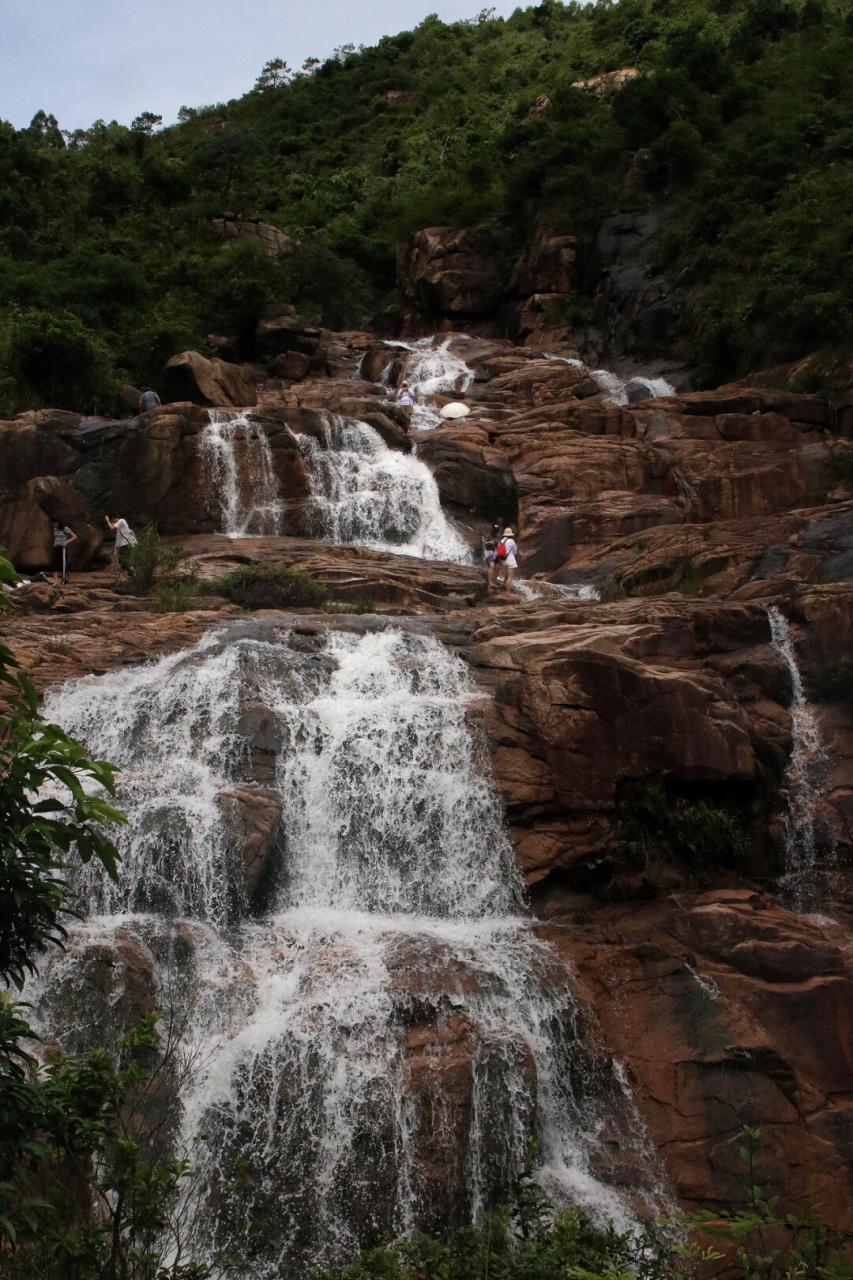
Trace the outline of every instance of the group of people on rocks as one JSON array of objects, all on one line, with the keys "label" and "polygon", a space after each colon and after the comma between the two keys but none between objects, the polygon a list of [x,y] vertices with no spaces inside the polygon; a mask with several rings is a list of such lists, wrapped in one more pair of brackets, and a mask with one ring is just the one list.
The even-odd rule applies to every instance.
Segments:
[{"label": "group of people on rocks", "polygon": [[502,534],[500,531],[501,521],[496,521],[489,536],[483,541],[483,559],[487,569],[489,590],[497,591],[501,569],[505,570],[503,579],[504,593],[508,598],[512,596],[512,587],[518,568],[518,549],[512,526],[505,527]]},{"label": "group of people on rocks", "polygon": [[[53,572],[52,582],[54,586],[66,585],[69,577],[68,568],[68,549],[78,539],[78,535],[58,517],[52,520],[53,538],[52,566]],[[116,566],[119,578],[129,571],[130,548],[136,544],[136,537],[125,519],[117,514],[107,514],[105,518],[107,526],[115,533]]]}]

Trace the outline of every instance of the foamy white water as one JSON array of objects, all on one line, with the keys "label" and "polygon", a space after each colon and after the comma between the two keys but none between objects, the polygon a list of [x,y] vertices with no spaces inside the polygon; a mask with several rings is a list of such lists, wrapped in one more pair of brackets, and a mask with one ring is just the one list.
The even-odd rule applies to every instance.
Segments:
[{"label": "foamy white water", "polygon": [[[42,1027],[85,1042],[85,1027],[74,1027],[66,992],[77,990],[76,1018],[92,1019],[85,996],[87,950],[129,939],[149,959],[161,1001],[170,991],[189,1020],[188,1052],[201,1051],[203,1062],[183,1096],[185,1140],[206,1133],[199,1155],[199,1257],[225,1245],[253,1251],[253,1275],[264,1280],[346,1260],[363,1244],[451,1221],[472,1220],[506,1196],[525,1159],[528,1135],[538,1134],[542,1183],[555,1201],[583,1203],[599,1220],[631,1221],[622,1198],[592,1173],[605,1117],[621,1116],[625,1133],[639,1131],[627,1084],[585,1040],[570,971],[519,912],[521,885],[484,751],[468,724],[479,697],[465,666],[431,637],[401,632],[296,634],[269,625],[227,631],[157,663],[69,683],[51,694],[45,711],[93,749],[123,766],[118,795],[132,822],[118,837],[125,862],[120,890],[83,878],[92,918],[31,991]],[[219,794],[259,771],[283,808],[260,898],[248,904],[238,891],[241,857],[220,815]],[[251,1239],[244,1234],[247,1217],[258,1224]]]},{"label": "foamy white water", "polygon": [[221,513],[222,532],[233,539],[250,535],[276,535],[280,533],[283,509],[269,441],[263,428],[248,413],[211,408],[208,423],[201,436],[201,455],[213,501]]},{"label": "foamy white water", "polygon": [[624,379],[612,371],[602,368],[591,369],[578,359],[558,356],[548,353],[546,359],[566,364],[574,368],[586,371],[597,384],[604,398],[622,407],[629,404],[631,388],[645,389],[649,398],[670,398],[676,395],[676,389],[665,379],[635,375],[628,379]]},{"label": "foamy white water", "polygon": [[[791,712],[792,726],[792,747],[784,781],[787,810],[785,825],[785,849],[786,873],[794,878],[813,871],[816,859],[819,815],[818,804],[825,784],[828,762],[817,719],[806,697],[797,661],[793,639],[787,619],[775,606],[768,609],[773,647],[784,660],[790,676],[792,692]],[[795,894],[799,886],[795,883]]]},{"label": "foamy white water", "polygon": [[[463,397],[474,381],[474,372],[459,355],[450,350],[451,345],[466,341],[468,335],[453,334],[447,337],[435,336],[423,339],[411,344],[399,342],[386,344],[405,353],[403,374],[400,382],[407,381],[415,397],[412,419],[413,428],[418,431],[432,430],[443,422],[436,408],[428,403],[430,397],[451,395]],[[382,378],[387,377],[392,366],[390,362]]]},{"label": "foamy white water", "polygon": [[311,504],[317,536],[336,543],[357,543],[373,548],[434,560],[443,560],[463,564],[472,562],[472,551],[449,522],[442,509],[435,478],[429,468],[414,455],[389,449],[377,432],[369,424],[337,416],[329,423],[323,445],[305,434],[297,438],[311,472]]}]

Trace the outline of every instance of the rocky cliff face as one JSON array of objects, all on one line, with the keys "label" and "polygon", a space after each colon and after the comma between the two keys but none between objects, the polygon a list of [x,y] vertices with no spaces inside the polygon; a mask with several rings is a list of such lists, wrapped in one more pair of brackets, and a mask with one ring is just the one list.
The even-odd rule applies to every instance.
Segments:
[{"label": "rocky cliff face", "polygon": [[[849,651],[853,619],[851,494],[839,480],[838,452],[850,448],[821,398],[737,386],[616,406],[583,367],[495,341],[464,346],[472,377],[469,418],[419,434],[386,402],[382,386],[352,376],[379,377],[402,353],[361,335],[339,341],[336,375],[261,386],[254,412],[269,441],[284,514],[282,538],[217,539],[199,445],[208,411],[185,401],[125,423],[87,421],[58,412],[27,416],[0,427],[0,467],[6,488],[1,534],[24,569],[44,562],[49,517],[57,513],[81,532],[81,558],[94,556],[105,504],[181,537],[187,560],[204,579],[246,562],[298,564],[328,584],[342,603],[369,601],[374,613],[333,621],[359,635],[371,634],[395,614],[463,658],[483,697],[469,706],[470,725],[483,738],[542,938],[573,968],[590,1042],[622,1064],[669,1185],[685,1205],[722,1207],[743,1198],[737,1150],[741,1125],[761,1125],[765,1143],[760,1185],[793,1199],[814,1195],[837,1224],[851,1228],[853,1078],[850,861],[853,850],[853,757]],[[308,486],[300,435],[320,442],[334,411],[385,420],[386,444],[416,448],[458,516],[518,521],[524,596],[489,600],[477,569],[308,540],[302,522]],[[95,571],[62,592],[42,585],[17,592],[21,611],[7,625],[8,639],[42,690],[73,675],[108,671],[189,647],[215,628],[248,624],[221,600],[184,614],[156,615],[150,601],[115,596],[109,575]],[[432,1224],[447,1216],[440,1196],[463,1196],[462,1130],[473,1103],[466,1082],[480,1047],[469,1015],[444,1016],[412,987],[412,973],[430,971],[430,992],[464,981],[443,954],[398,957],[411,1088],[437,1108],[437,1062],[447,1072],[454,1158],[432,1149],[436,1133],[418,1135],[423,1160],[443,1184],[430,1190]],[[273,787],[274,721],[257,710],[244,727],[252,742],[251,769],[223,792],[222,809],[238,859],[242,900],[256,901],[279,855],[280,800]],[[126,1022],[153,1005],[153,952],[124,937],[117,952],[99,943],[87,960],[97,1001]],[[812,854],[803,862],[791,842],[797,796],[790,761],[803,742],[803,696],[822,751],[810,784]],[[624,1186],[640,1185],[614,1133],[596,1149],[597,1172]],[[306,650],[319,645],[330,619],[302,614],[276,622],[294,628]],[[120,1001],[104,974],[118,964],[126,974]],[[606,600],[569,598],[578,587],[596,588]],[[788,623],[788,649],[779,642],[779,618]]]}]

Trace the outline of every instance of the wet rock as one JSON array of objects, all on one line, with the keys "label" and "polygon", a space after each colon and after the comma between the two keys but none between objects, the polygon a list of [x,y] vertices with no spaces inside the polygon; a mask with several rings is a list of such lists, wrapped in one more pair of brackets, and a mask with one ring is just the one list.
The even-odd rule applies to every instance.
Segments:
[{"label": "wet rock", "polygon": [[282,801],[278,793],[265,788],[244,786],[219,792],[219,804],[225,821],[229,848],[241,851],[241,864],[239,869],[238,892],[242,903],[251,903],[257,892],[275,846],[282,814]]}]

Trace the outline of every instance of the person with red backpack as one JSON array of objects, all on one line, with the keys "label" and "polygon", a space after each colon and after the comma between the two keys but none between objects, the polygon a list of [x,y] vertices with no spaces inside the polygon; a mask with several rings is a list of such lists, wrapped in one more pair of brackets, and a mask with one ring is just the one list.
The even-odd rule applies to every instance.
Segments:
[{"label": "person with red backpack", "polygon": [[489,574],[489,588],[495,590],[498,585],[498,575],[502,566],[506,571],[504,581],[505,596],[510,597],[512,593],[512,584],[517,571],[517,547],[512,528],[507,526],[495,551]]}]

